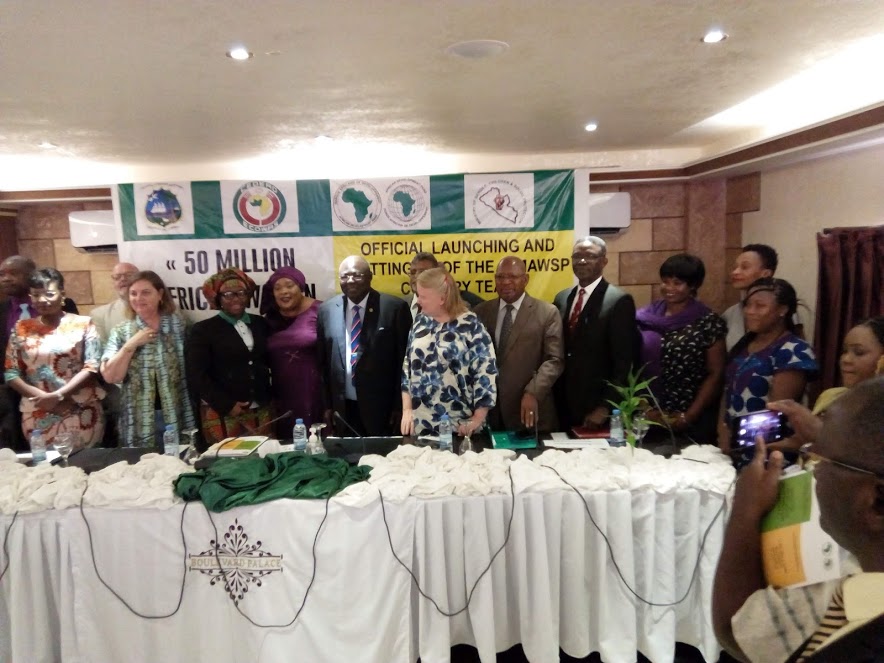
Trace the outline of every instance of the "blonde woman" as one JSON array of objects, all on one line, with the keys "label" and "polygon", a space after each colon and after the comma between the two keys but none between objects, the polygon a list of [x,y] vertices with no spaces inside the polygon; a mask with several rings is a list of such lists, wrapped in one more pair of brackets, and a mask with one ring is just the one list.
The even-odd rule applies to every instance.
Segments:
[{"label": "blonde woman", "polygon": [[491,338],[479,319],[462,300],[454,278],[443,267],[423,271],[417,278],[417,292],[420,311],[409,334],[408,345],[403,366],[401,431],[403,435],[436,435],[442,415],[447,414],[460,435],[469,435],[483,425],[489,411],[496,403],[496,357]]}]

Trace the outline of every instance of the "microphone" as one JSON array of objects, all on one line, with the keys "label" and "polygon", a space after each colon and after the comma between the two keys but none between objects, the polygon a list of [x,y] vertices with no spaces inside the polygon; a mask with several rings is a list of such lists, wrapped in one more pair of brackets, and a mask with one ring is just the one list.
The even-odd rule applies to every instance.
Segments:
[{"label": "microphone", "polygon": [[333,411],[333,418],[345,426],[351,432],[357,437],[361,438],[365,437],[355,429],[338,411]]}]

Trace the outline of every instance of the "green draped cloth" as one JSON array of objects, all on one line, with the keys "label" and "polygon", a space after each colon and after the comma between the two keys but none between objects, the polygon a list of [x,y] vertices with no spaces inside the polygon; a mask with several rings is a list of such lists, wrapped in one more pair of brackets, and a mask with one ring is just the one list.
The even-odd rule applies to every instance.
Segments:
[{"label": "green draped cloth", "polygon": [[239,506],[256,504],[282,498],[303,499],[323,499],[331,497],[350,485],[368,479],[371,468],[367,466],[352,467],[341,459],[330,458],[324,455],[310,456],[291,453],[269,454],[265,457],[221,458],[208,468],[180,475],[174,483],[174,492],[185,501],[202,500],[208,509],[214,512],[221,512]]}]

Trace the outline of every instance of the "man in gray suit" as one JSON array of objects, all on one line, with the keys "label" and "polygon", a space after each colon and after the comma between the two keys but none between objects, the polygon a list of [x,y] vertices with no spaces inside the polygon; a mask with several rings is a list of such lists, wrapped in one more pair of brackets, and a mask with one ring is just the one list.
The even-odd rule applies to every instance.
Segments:
[{"label": "man in gray suit", "polygon": [[[394,434],[401,423],[401,372],[412,320],[407,303],[396,297],[381,293],[371,288],[372,272],[366,260],[359,256],[349,256],[340,264],[339,277],[342,294],[326,300],[320,307],[317,320],[317,350],[326,390],[326,402],[362,435],[376,436]],[[338,434],[351,435],[347,428],[334,421]],[[330,410],[326,419],[332,419]]]},{"label": "man in gray suit", "polygon": [[498,378],[498,401],[490,416],[491,429],[502,430],[537,429],[545,432],[559,430],[552,388],[564,368],[562,320],[555,306],[535,299],[525,292],[529,279],[524,260],[514,256],[507,256],[498,263],[495,275],[498,298],[478,305],[474,310],[494,340],[499,371]]}]

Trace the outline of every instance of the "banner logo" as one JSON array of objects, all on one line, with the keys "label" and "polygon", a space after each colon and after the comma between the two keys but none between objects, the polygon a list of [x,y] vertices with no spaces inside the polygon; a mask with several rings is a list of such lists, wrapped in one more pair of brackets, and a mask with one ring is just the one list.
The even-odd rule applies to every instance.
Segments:
[{"label": "banner logo", "polygon": [[464,175],[465,201],[471,201],[471,205],[465,209],[465,229],[501,229],[505,230],[526,229],[534,229],[534,182],[532,173],[514,173],[491,175]]},{"label": "banner logo", "polygon": [[151,224],[164,228],[177,224],[180,220],[182,215],[182,207],[176,195],[168,189],[164,188],[154,189],[147,198],[144,209],[144,214],[147,221]]},{"label": "banner logo", "polygon": [[381,197],[376,187],[366,180],[350,180],[340,185],[333,194],[332,206],[335,219],[349,228],[363,230],[372,226],[380,216],[382,204]]},{"label": "banner logo", "polygon": [[225,590],[236,605],[243,600],[251,585],[262,586],[261,578],[275,572],[282,572],[282,555],[274,555],[262,549],[262,542],[249,543],[249,537],[236,519],[224,535],[223,542],[210,541],[210,549],[196,555],[188,555],[188,566],[190,571],[196,571],[211,577],[210,585],[218,584],[223,580]]},{"label": "banner logo", "polygon": [[261,181],[256,181],[245,184],[238,189],[233,198],[233,211],[238,222],[245,228],[250,231],[259,233],[268,232],[275,228],[284,220],[286,212],[286,199],[280,190],[272,184]]},{"label": "banner logo", "polygon": [[386,217],[395,225],[404,228],[410,228],[419,224],[427,217],[430,208],[428,191],[421,182],[409,178],[396,180],[385,189],[386,199],[383,210]]}]

